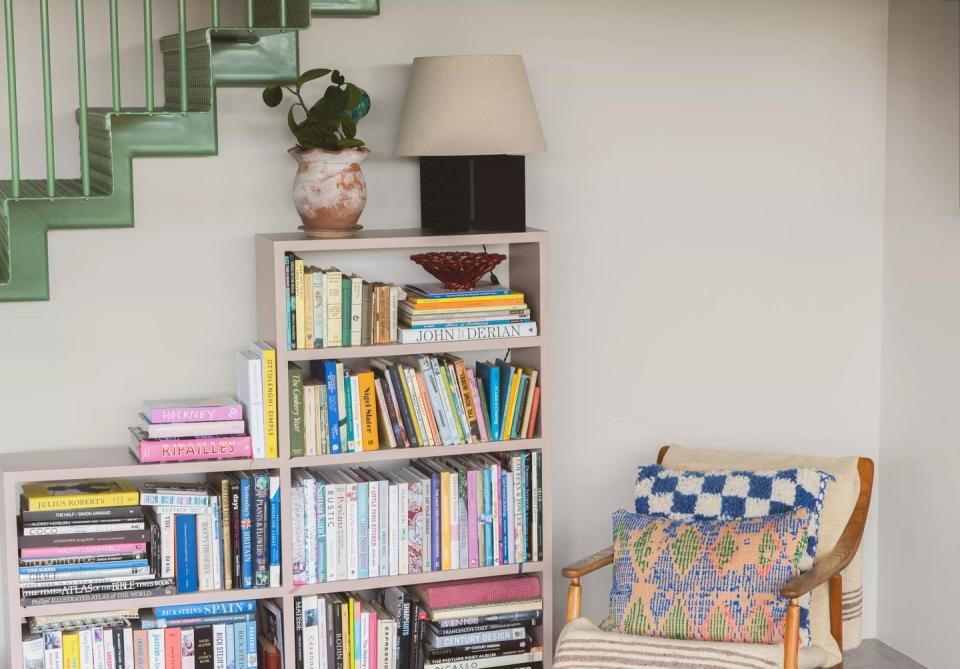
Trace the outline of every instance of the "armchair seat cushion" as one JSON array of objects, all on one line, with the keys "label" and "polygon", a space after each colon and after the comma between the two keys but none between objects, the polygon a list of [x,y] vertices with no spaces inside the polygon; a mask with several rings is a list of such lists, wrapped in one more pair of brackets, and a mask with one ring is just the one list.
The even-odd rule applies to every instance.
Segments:
[{"label": "armchair seat cushion", "polygon": [[[776,645],[681,640],[630,635],[603,631],[586,618],[578,618],[567,625],[560,634],[553,664],[554,669],[781,669],[783,665],[784,649],[782,644]],[[818,647],[800,648],[798,669],[816,669],[828,666],[826,653]]]}]

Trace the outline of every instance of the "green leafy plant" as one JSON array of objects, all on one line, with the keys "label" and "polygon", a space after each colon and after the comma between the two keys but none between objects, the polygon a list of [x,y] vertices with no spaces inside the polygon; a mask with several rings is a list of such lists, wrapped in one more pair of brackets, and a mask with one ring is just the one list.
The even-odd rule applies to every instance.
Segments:
[{"label": "green leafy plant", "polygon": [[[287,113],[288,125],[301,150],[320,148],[333,151],[364,146],[364,142],[356,137],[358,121],[369,112],[370,104],[369,96],[354,84],[347,82],[338,69],[318,68],[304,71],[292,86],[272,86],[264,89],[262,96],[264,103],[271,108],[278,106],[282,103],[285,91],[296,98]],[[310,82],[323,78],[329,75],[331,81],[320,98],[311,106],[307,105],[302,94],[303,87]]]}]

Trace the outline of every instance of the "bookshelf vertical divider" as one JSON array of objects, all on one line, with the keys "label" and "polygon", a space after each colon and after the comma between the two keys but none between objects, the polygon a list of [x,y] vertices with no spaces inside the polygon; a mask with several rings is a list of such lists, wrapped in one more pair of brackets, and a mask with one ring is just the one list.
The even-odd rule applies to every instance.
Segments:
[{"label": "bookshelf vertical divider", "polygon": [[[19,629],[27,616],[246,599],[275,599],[284,613],[284,667],[294,669],[294,598],[303,594],[319,594],[520,573],[535,573],[541,577],[544,613],[542,627],[543,667],[551,667],[553,638],[552,477],[550,370],[548,362],[547,233],[530,227],[525,232],[434,235],[419,229],[364,231],[349,239],[310,240],[297,233],[257,235],[255,240],[257,319],[258,337],[277,348],[277,400],[280,456],[276,459],[207,461],[139,465],[125,447],[39,451],[0,455],[2,517],[5,543],[1,552],[6,576],[3,582],[7,654],[11,667],[23,666]],[[18,519],[20,486],[27,482],[92,478],[154,478],[264,469],[278,471],[281,483],[281,587],[264,589],[208,591],[157,597],[86,602],[26,608],[20,605],[18,570]],[[313,584],[306,586],[293,586],[291,494],[293,470],[304,467],[339,467],[427,457],[515,451],[538,450],[542,453],[542,560],[537,562]],[[367,359],[372,357],[450,352],[503,351],[509,348],[512,362],[539,369],[541,393],[539,435],[533,439],[455,446],[390,450],[291,458],[288,427],[288,363],[327,359]],[[540,334],[529,338],[407,345],[396,344],[287,351],[285,334],[287,300],[284,284],[284,256],[285,252],[334,254],[347,251],[378,251],[477,247],[483,245],[508,247],[511,287],[524,292]]]}]

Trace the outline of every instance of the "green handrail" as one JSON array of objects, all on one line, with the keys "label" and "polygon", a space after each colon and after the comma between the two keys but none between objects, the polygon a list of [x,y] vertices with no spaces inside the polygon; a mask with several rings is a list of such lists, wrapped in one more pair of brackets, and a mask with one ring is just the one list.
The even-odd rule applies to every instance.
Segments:
[{"label": "green handrail", "polygon": [[20,193],[19,135],[18,126],[18,112],[16,82],[14,31],[12,0],[4,0],[4,15],[6,50],[9,118],[11,177],[11,189],[13,197],[19,197]]},{"label": "green handrail", "polygon": [[81,177],[82,192],[84,197],[90,197],[89,151],[88,118],[86,67],[85,27],[84,12],[84,0],[75,0],[77,47],[78,88],[79,106]]},{"label": "green handrail", "polygon": [[188,111],[188,92],[187,69],[186,28],[186,0],[179,0],[178,7],[178,30],[179,46],[178,50],[179,62],[179,71],[180,111],[184,113]]},{"label": "green handrail", "polygon": [[211,13],[211,19],[212,27],[216,28],[220,26],[220,7],[219,0],[212,0]]},{"label": "green handrail", "polygon": [[247,27],[250,28],[254,27],[254,0],[247,0],[246,5],[247,23]]},{"label": "green handrail", "polygon": [[279,0],[280,22],[280,28],[287,28],[287,19],[286,0]]},{"label": "green handrail", "polygon": [[50,46],[49,17],[48,0],[40,0],[41,39],[42,57],[42,74],[44,98],[44,125],[47,193],[48,197],[54,197],[56,188],[55,177],[55,165],[52,92]]},{"label": "green handrail", "polygon": [[145,64],[146,108],[148,112],[154,112],[154,82],[153,59],[153,37],[152,14],[152,0],[144,0],[144,58]]},{"label": "green handrail", "polygon": [[112,77],[112,92],[113,110],[118,113],[121,108],[121,97],[120,74],[118,22],[118,0],[110,0],[109,8],[110,20],[111,75]]}]

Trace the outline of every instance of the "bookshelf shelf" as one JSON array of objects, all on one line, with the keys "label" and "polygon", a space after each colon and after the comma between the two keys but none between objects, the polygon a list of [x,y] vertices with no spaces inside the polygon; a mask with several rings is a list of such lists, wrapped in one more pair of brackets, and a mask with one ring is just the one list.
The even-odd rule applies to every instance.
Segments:
[{"label": "bookshelf shelf", "polygon": [[[10,666],[22,666],[20,628],[25,616],[90,612],[243,599],[276,600],[284,613],[285,667],[294,668],[294,598],[298,596],[524,573],[538,574],[542,582],[544,613],[542,634],[545,668],[550,669],[553,643],[551,430],[550,373],[548,362],[547,233],[533,228],[521,233],[483,233],[459,235],[433,235],[418,229],[363,231],[352,239],[308,240],[298,233],[257,235],[255,241],[257,280],[256,292],[258,337],[277,348],[277,405],[279,420],[279,457],[275,459],[205,461],[140,465],[125,446],[0,455],[0,473],[5,543],[3,554],[7,644]],[[96,478],[166,478],[263,469],[279,471],[281,484],[281,586],[274,588],[210,591],[154,597],[113,599],[28,607],[20,606],[18,572],[18,518],[20,487],[25,482]],[[296,468],[384,464],[405,460],[470,454],[507,452],[538,449],[542,454],[542,498],[543,558],[540,562],[352,580],[293,586],[291,495],[292,473]],[[541,393],[540,430],[538,438],[464,445],[406,449],[384,449],[368,452],[290,458],[288,426],[288,363],[314,360],[371,358],[448,352],[499,351],[511,349],[511,363],[539,368]],[[285,252],[329,254],[368,251],[395,251],[430,248],[474,248],[483,245],[505,247],[510,260],[510,286],[524,292],[542,334],[536,337],[409,345],[399,344],[290,351],[283,350],[286,302],[282,261]]]},{"label": "bookshelf shelf", "polygon": [[389,461],[476,454],[506,452],[522,450],[537,450],[542,448],[542,440],[536,439],[529,439],[461,445],[400,449],[382,449],[375,451],[329,455],[310,456],[291,458],[290,468],[306,467],[347,466]]},{"label": "bookshelf shelf", "polygon": [[510,339],[491,339],[457,342],[447,342],[420,344],[395,344],[371,346],[357,346],[285,351],[282,355],[289,361],[298,361],[365,358],[414,355],[449,352],[463,352],[529,348],[537,348],[542,345],[541,336]]}]

